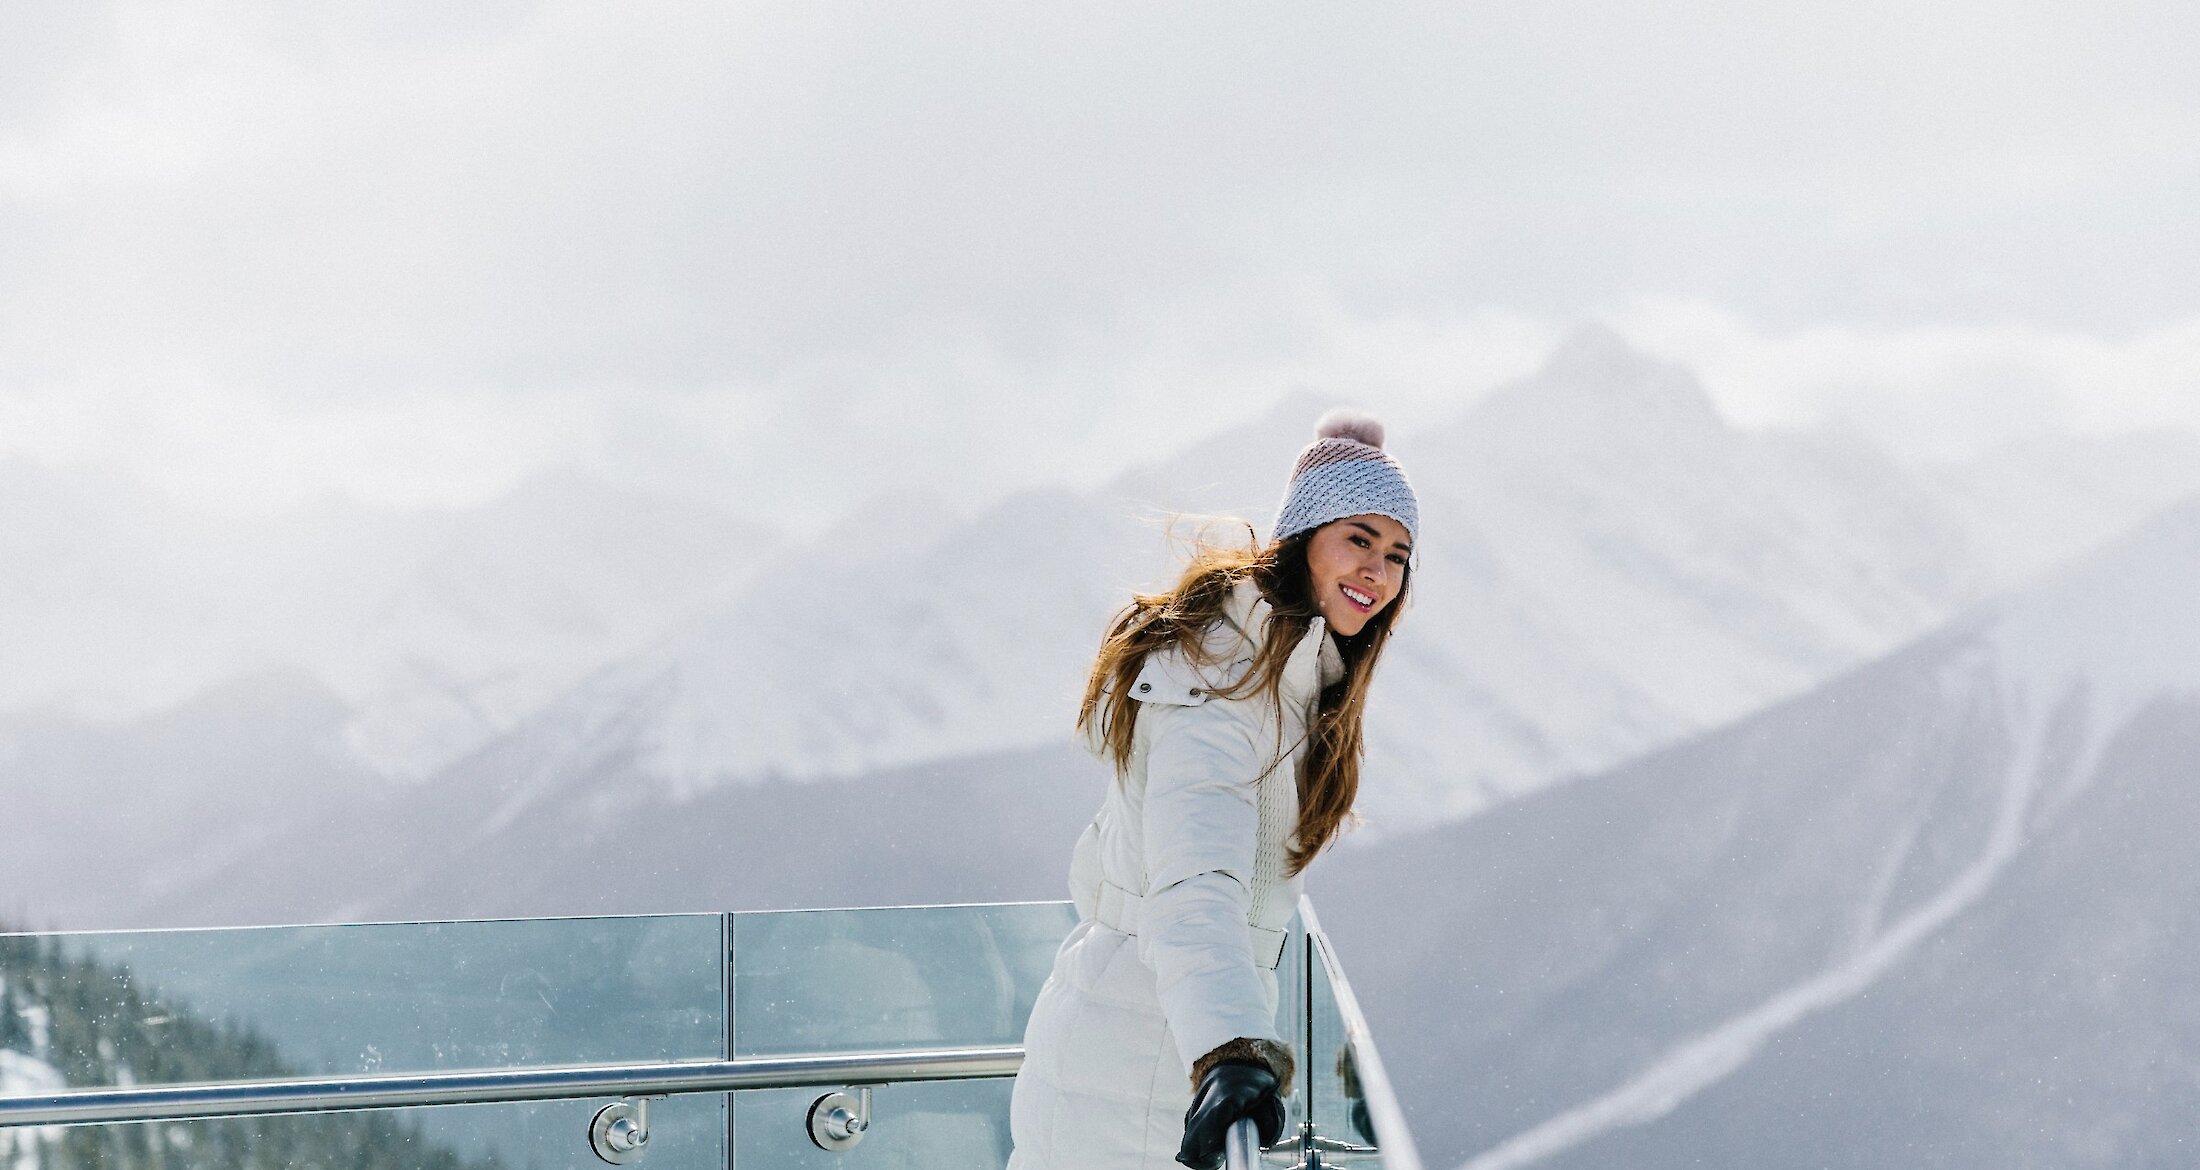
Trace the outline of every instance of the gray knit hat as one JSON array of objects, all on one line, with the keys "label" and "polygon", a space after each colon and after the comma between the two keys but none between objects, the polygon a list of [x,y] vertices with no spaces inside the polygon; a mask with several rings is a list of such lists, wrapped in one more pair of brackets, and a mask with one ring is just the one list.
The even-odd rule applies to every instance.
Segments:
[{"label": "gray knit hat", "polygon": [[1273,538],[1280,540],[1344,517],[1377,513],[1397,520],[1417,543],[1417,500],[1402,468],[1381,448],[1385,430],[1379,421],[1363,413],[1343,409],[1329,411],[1316,426],[1316,439],[1301,451],[1274,525]]}]

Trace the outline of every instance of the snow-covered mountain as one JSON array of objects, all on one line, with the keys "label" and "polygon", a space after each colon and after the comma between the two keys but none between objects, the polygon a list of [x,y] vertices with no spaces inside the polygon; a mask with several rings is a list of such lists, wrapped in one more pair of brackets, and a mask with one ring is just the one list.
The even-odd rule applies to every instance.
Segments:
[{"label": "snow-covered mountain", "polygon": [[712,507],[606,484],[568,471],[535,476],[481,508],[456,516],[403,583],[375,605],[340,645],[310,663],[352,707],[344,740],[370,766],[395,778],[420,779],[501,733],[605,661],[629,650],[698,606],[723,597],[749,572],[785,554],[786,537]]},{"label": "snow-covered mountain", "polygon": [[1982,594],[1988,585],[1968,532],[1945,513],[1930,490],[1868,447],[1827,435],[1749,432],[1726,424],[1688,370],[1641,356],[1612,332],[1594,326],[1575,333],[1537,374],[1498,390],[1454,423],[1396,444],[1424,501],[1423,565],[1410,622],[1371,715],[1374,764],[1403,802],[1375,802],[1376,816],[1403,821],[1413,807],[1455,813],[1528,790],[1555,777],[1603,767],[1792,693],[1917,634]]},{"label": "snow-covered mountain", "polygon": [[770,551],[769,528],[705,505],[617,487],[570,472],[539,474],[478,508],[450,511],[385,509],[332,500],[274,516],[238,518],[192,512],[115,476],[0,460],[0,713],[128,721],[271,669],[303,668],[355,709],[345,738],[369,767],[399,778],[419,778],[476,746],[585,674],[726,589]]},{"label": "snow-covered mountain", "polygon": [[93,721],[53,715],[0,717],[0,795],[7,817],[0,834],[0,917],[32,927],[110,921],[120,909],[150,905],[267,848],[276,840],[311,857],[312,844],[289,837],[318,818],[354,816],[385,787],[363,771],[340,742],[347,707],[304,671],[282,670],[240,679],[168,710],[124,720]]},{"label": "snow-covered mountain", "polygon": [[[468,513],[396,514],[334,503],[258,526],[185,515],[130,487],[10,462],[0,478],[0,622],[12,651],[0,663],[0,709],[128,715],[157,709],[233,677],[299,664],[352,706],[344,741],[373,772],[420,780],[542,710],[653,694],[652,771],[676,791],[768,775],[828,775],[1048,741],[1101,625],[1129,588],[1165,576],[1174,512],[1268,519],[1288,461],[1326,400],[1303,393],[1244,427],[1199,439],[1092,492],[1029,491],[972,518],[923,499],[883,499],[826,534],[778,534],[712,508],[553,473]],[[1973,464],[1914,475],[1840,435],[1758,433],[1728,426],[1687,371],[1643,357],[1610,331],[1590,326],[1567,338],[1540,373],[1498,390],[1447,424],[1392,442],[1418,480],[1428,524],[1414,608],[1374,708],[1377,771],[1395,778],[1375,818],[1397,825],[1468,810],[1727,720],[1895,644],[1985,593],[2089,544],[2200,479],[2200,440],[2177,432],[2005,450]]]},{"label": "snow-covered mountain", "polygon": [[2200,1083],[2175,1071],[2200,1065],[2187,977],[2200,953],[2200,881],[2189,862],[2191,826],[2200,822],[2200,560],[2200,500],[2031,589],[1992,604],[1900,652],[1726,729],[1459,823],[1336,859],[1317,890],[1379,1035],[1414,1039],[1386,1050],[1430,1160],[1473,1167],[1750,1165],[2145,1166],[2185,1164]]},{"label": "snow-covered mountain", "polygon": [[[301,792],[383,776],[433,778],[389,806],[494,779],[506,821],[574,798],[576,778],[676,805],[731,784],[862,776],[1061,745],[1093,643],[1129,590],[1167,575],[1173,512],[1239,514],[1264,527],[1290,460],[1328,400],[1306,394],[1235,430],[1191,442],[1157,431],[1158,458],[1093,491],[1031,490],[971,515],[920,497],[884,499],[827,531],[772,534],[712,510],[553,475],[478,512],[375,538],[388,552],[329,590],[353,616],[294,636],[310,679],[300,695],[333,695],[346,759],[299,781]],[[2154,461],[2040,453],[2072,519],[2032,529],[2013,521],[2034,478],[1973,467],[1916,475],[1840,434],[1757,433],[1727,425],[1686,371],[1642,356],[1606,329],[1571,336],[1543,370],[1468,406],[1451,423],[1393,437],[1424,498],[1423,554],[1411,608],[1371,707],[1373,756],[1362,801],[1380,838],[1616,763],[1798,692],[1952,614],[2018,569],[2079,550],[2182,481],[2175,440],[2146,440]],[[0,759],[0,786],[60,800],[61,771]],[[292,559],[326,578],[362,559],[331,553]],[[291,916],[323,917],[326,903],[304,899]],[[116,722],[105,733],[126,742],[140,727]],[[275,609],[262,585],[250,603]]]},{"label": "snow-covered mountain", "polygon": [[[1073,710],[1082,672],[1109,612],[1168,565],[1171,536],[1188,536],[1197,526],[1162,511],[1163,502],[1241,506],[1211,483],[1218,465],[1201,446],[1138,471],[1099,493],[1029,490],[968,517],[923,497],[891,501],[804,541],[792,536],[733,543],[755,554],[738,583],[656,636],[647,648],[602,667],[538,710],[516,701],[503,709],[516,723],[509,737],[569,745],[577,728],[638,726],[631,748],[647,781],[677,795],[777,775],[816,778],[1063,740],[1064,710]],[[1245,479],[1289,462],[1313,412],[1299,402],[1226,439]],[[434,638],[374,636],[415,656]],[[522,627],[496,657],[506,661],[532,634]],[[489,745],[499,757],[529,754],[526,744]],[[435,622],[413,622],[407,631],[436,630]],[[407,694],[432,697],[433,689],[410,685]],[[453,702],[453,719],[473,705]],[[443,645],[465,648],[456,632]]]},{"label": "snow-covered mountain", "polygon": [[634,725],[595,728],[555,746],[507,740],[469,758],[436,784],[434,800],[389,801],[367,813],[330,813],[296,829],[288,841],[238,857],[225,869],[158,897],[71,916],[71,924],[98,927],[224,925],[274,922],[424,920],[456,917],[621,914],[1061,899],[1070,846],[1099,803],[1107,776],[1092,760],[1067,745],[927,762],[834,780],[769,779],[675,796],[635,772]]},{"label": "snow-covered mountain", "polygon": [[[1540,373],[1497,392],[1448,425],[1394,442],[1424,496],[1423,555],[1411,611],[1375,703],[1370,811],[1378,823],[1404,826],[1465,812],[1560,777],[1608,765],[1791,694],[1922,631],[2000,583],[1937,487],[1838,436],[1752,433],[1726,424],[1687,371],[1642,357],[1609,331],[1590,327],[1567,341]],[[608,710],[641,724],[638,770],[676,793],[769,776],[822,777],[1053,742],[1062,736],[1099,630],[1133,585],[1158,581],[1170,562],[1167,509],[1243,515],[1264,527],[1286,468],[1321,404],[1302,397],[1239,429],[1130,472],[1097,492],[1033,491],[1011,498],[924,546],[875,556],[862,544],[821,549],[797,564],[759,574],[749,590],[563,695],[534,727],[601,724]]]}]

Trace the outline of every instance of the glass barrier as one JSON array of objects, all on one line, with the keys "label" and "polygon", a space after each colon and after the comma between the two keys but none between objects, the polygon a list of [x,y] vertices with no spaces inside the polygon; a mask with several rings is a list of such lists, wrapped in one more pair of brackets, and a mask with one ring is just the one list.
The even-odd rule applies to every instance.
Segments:
[{"label": "glass barrier", "polygon": [[[167,1022],[146,1023],[148,1001],[187,1008],[191,1016],[264,1040],[294,1076],[718,1059],[724,1040],[723,921],[719,914],[100,933],[48,936],[66,962],[109,974],[107,982],[83,978],[84,1005],[100,1035],[157,1038]],[[124,1072],[136,1083],[216,1079],[196,1069],[88,1060],[72,1070],[71,1085],[112,1084]]]},{"label": "glass barrier", "polygon": [[[1076,916],[1067,902],[729,914],[733,996],[732,1053],[740,1057],[924,1048],[1021,1044],[1025,1019]],[[817,1148],[802,1124],[817,1089],[761,1090],[736,1094],[733,1108],[735,1167],[940,1167],[1005,1166],[1009,1150],[1009,1080],[998,1079],[893,1085],[874,1090],[872,1127],[857,1146],[838,1152]]]},{"label": "glass barrier", "polygon": [[1306,1031],[1298,1050],[1305,1054],[1309,1122],[1301,1141],[1322,1166],[1377,1166],[1392,1170],[1419,1170],[1420,1163],[1360,1010],[1336,955],[1311,905],[1302,900],[1299,932],[1308,940],[1305,986],[1309,1005]]},{"label": "glass barrier", "polygon": [[1067,902],[747,913],[727,915],[733,993],[733,1056],[755,1056],[1018,1044],[1033,1002],[1049,971],[1057,948],[1077,918]]},{"label": "glass barrier", "polygon": [[[0,936],[0,1021],[13,1018],[18,1046],[0,1022],[0,1049],[13,1049],[16,1076],[0,1082],[0,1095],[30,1091],[636,1062],[717,1060],[724,1048],[723,916],[689,915]],[[9,1152],[24,1167],[161,1167],[503,1165],[566,1166],[604,1099],[0,1132],[0,1170]],[[716,1097],[668,1098],[654,1111],[651,1165],[666,1169],[723,1166],[723,1106]],[[344,1152],[329,1162],[298,1161],[285,1152],[320,1148]]]},{"label": "glass barrier", "polygon": [[[1067,902],[758,913],[0,936],[0,1101],[72,1090],[623,1065],[687,1065],[908,1050],[1013,1047],[1075,912]],[[601,1166],[587,1133],[607,1097],[117,1124],[0,1128],[0,1170],[280,1170],[313,1167],[473,1170]],[[645,1167],[678,1170],[748,1167],[971,1167],[1007,1163],[1009,1079],[1000,1077],[879,1084],[870,1093],[870,1129],[846,1149],[824,1150],[810,1139],[810,1105],[837,1086],[676,1093],[650,1102]],[[1301,1055],[1285,1142],[1262,1159],[1278,1166],[1366,1164],[1416,1169],[1384,1081],[1364,1075],[1373,1051],[1335,958],[1307,908],[1279,966],[1279,1029]]]}]

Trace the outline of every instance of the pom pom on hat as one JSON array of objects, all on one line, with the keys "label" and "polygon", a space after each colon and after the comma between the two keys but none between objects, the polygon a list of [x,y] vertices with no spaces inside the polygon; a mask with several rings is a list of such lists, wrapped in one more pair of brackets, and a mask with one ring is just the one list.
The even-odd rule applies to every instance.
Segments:
[{"label": "pom pom on hat", "polygon": [[1342,438],[1377,448],[1383,447],[1385,432],[1383,424],[1373,416],[1363,412],[1339,407],[1326,413],[1315,426],[1316,439]]}]

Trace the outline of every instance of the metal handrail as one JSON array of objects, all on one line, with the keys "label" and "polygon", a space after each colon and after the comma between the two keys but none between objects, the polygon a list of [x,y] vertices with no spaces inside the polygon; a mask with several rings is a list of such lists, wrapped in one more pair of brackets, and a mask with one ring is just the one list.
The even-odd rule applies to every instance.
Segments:
[{"label": "metal handrail", "polygon": [[1372,1040],[1370,1030],[1349,980],[1345,976],[1310,901],[1302,895],[1299,906],[1311,953],[1322,963],[1327,974],[1333,1003],[1351,1048],[1362,1090],[1379,1142],[1383,1164],[1393,1170],[1420,1170],[1422,1165],[1386,1070]]},{"label": "metal handrail", "polygon": [[650,1097],[757,1089],[1012,1077],[1023,1063],[1023,1048],[1010,1046],[751,1058],[697,1062],[544,1067],[381,1076],[100,1088],[40,1095],[0,1096],[0,1128],[103,1123],[175,1121],[203,1118],[608,1097]]},{"label": "metal handrail", "polygon": [[1252,1118],[1241,1118],[1230,1127],[1225,1136],[1225,1170],[1259,1170],[1261,1148],[1256,1124]]}]

